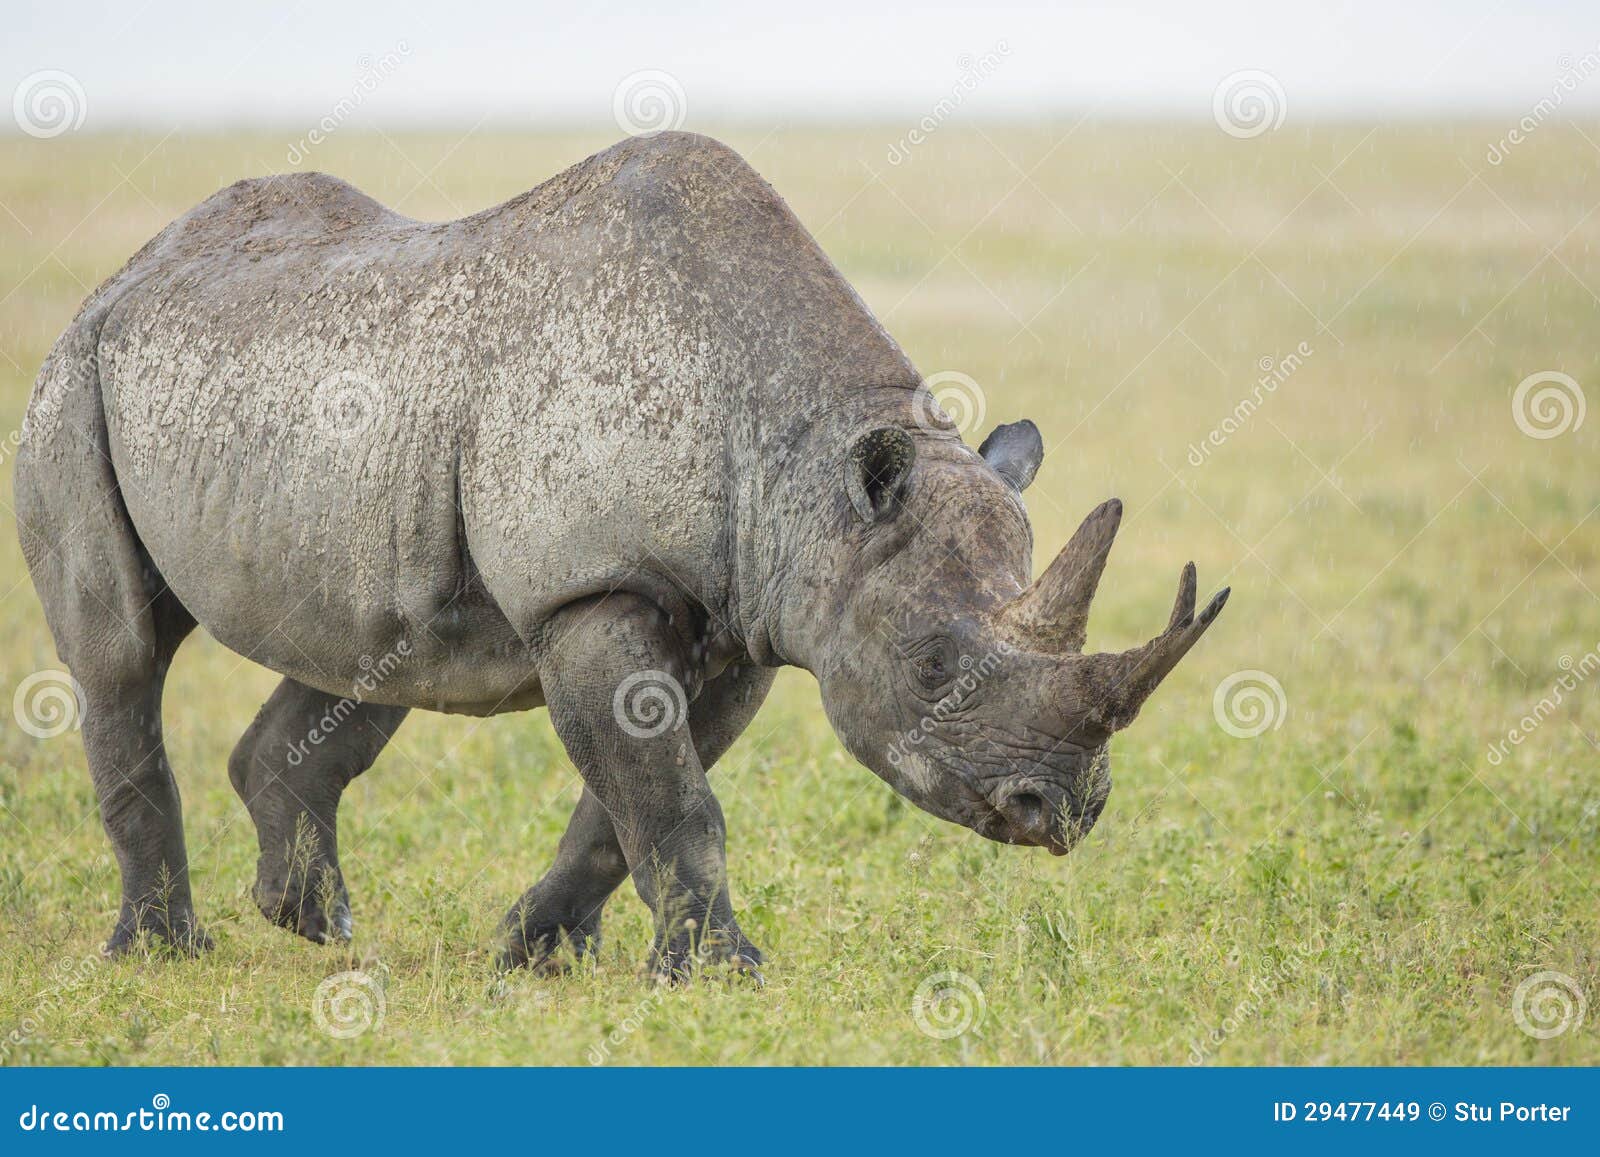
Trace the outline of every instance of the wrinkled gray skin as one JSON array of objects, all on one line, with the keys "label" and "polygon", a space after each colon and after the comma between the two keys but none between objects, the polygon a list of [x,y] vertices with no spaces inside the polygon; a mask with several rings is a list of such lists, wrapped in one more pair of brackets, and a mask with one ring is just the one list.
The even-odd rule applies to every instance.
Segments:
[{"label": "wrinkled gray skin", "polygon": [[1097,509],[1039,582],[1029,585],[1031,532],[1020,496],[1043,452],[1032,422],[999,428],[976,454],[932,402],[917,373],[773,190],[728,148],[698,135],[667,134],[621,142],[508,203],[459,221],[431,225],[399,217],[341,181],[314,173],[239,182],[175,221],[91,297],[44,364],[30,407],[14,485],[24,552],[61,656],[84,691],[84,748],[124,882],[112,952],[151,936],[189,950],[206,946],[191,901],[177,787],[162,744],[162,684],[175,651],[197,622],[229,648],[285,676],[230,758],[230,775],[259,830],[258,902],[266,916],[317,941],[349,936],[351,915],[338,865],[335,814],[342,789],[372,763],[411,708],[486,715],[544,705],[586,786],[551,870],[507,914],[502,964],[550,966],[597,943],[602,904],[628,875],[656,915],[656,967],[677,975],[698,955],[757,965],[727,898],[723,817],[705,773],[755,715],[780,664],[815,674],[830,721],[850,752],[921,808],[995,839],[1064,852],[1100,815],[1110,785],[1105,745],[1220,610],[1223,594],[1196,616],[1193,566],[1184,572],[1169,629],[1128,654],[1081,655],[1087,609],[1121,512],[1115,500]]}]

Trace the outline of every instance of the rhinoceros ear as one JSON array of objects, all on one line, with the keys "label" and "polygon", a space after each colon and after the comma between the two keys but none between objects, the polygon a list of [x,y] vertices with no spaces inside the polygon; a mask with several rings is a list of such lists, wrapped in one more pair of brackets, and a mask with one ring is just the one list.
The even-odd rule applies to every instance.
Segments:
[{"label": "rhinoceros ear", "polygon": [[1041,435],[1032,420],[1024,419],[1017,422],[999,426],[989,434],[980,447],[979,453],[997,473],[1019,492],[1025,489],[1032,481],[1042,460],[1044,451]]},{"label": "rhinoceros ear", "polygon": [[892,513],[903,491],[915,459],[915,445],[906,431],[897,427],[878,427],[859,437],[851,447],[845,463],[845,485],[851,504],[864,522],[878,522]]}]

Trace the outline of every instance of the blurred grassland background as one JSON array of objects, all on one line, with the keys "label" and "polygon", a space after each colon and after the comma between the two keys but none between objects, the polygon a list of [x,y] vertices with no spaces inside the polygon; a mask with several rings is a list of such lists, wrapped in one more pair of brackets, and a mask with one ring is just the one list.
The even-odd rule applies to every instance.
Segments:
[{"label": "blurred grassland background", "polygon": [[[1556,438],[1527,437],[1513,418],[1512,390],[1537,371],[1565,372],[1600,406],[1599,124],[1551,122],[1491,167],[1498,122],[1291,125],[1246,142],[1205,123],[1093,122],[945,127],[891,165],[898,127],[716,130],[781,192],[925,374],[956,370],[980,384],[988,427],[1027,415],[1043,429],[1048,457],[1028,497],[1041,567],[1095,503],[1117,494],[1129,511],[1091,620],[1090,647],[1129,647],[1163,626],[1179,567],[1195,559],[1203,593],[1231,583],[1229,611],[1113,748],[1115,788],[1100,826],[1070,858],[1001,847],[911,809],[841,751],[805,673],[785,671],[764,711],[712,775],[727,812],[732,889],[746,929],[770,955],[765,991],[712,980],[663,993],[640,980],[649,924],[629,886],[611,904],[599,967],[554,981],[491,971],[496,921],[548,864],[579,784],[542,711],[484,721],[414,713],[376,766],[346,793],[340,845],[357,924],[349,949],[317,948],[265,923],[251,900],[255,834],[225,775],[227,754],[277,680],[196,633],[179,656],[166,698],[168,748],[183,792],[197,906],[218,948],[199,962],[92,961],[113,920],[119,890],[76,733],[38,741],[0,711],[0,1037],[29,1025],[8,1063],[1189,1063],[1600,1063],[1600,1012],[1545,1041],[1518,1029],[1512,993],[1533,972],[1559,970],[1600,1003],[1600,682],[1585,683],[1497,764],[1487,754],[1600,638],[1600,414]],[[46,141],[0,137],[0,432],[17,430],[38,364],[83,297],[171,219],[232,180],[285,169],[286,135],[77,135]],[[494,205],[613,141],[615,133],[385,135],[341,131],[308,159],[408,215],[438,220]],[[10,527],[0,538],[0,693],[58,662]],[[382,979],[384,1022],[351,1040],[322,1032],[311,1013],[318,982],[351,967]],[[970,975],[983,994],[968,1032],[943,1040],[920,1031],[911,1010],[919,983],[945,969]],[[1240,670],[1269,673],[1287,707],[1258,738],[1234,738],[1213,714],[1217,685]],[[1220,446],[1191,454],[1301,342],[1312,352]],[[0,498],[9,519],[12,442],[5,442]]]}]

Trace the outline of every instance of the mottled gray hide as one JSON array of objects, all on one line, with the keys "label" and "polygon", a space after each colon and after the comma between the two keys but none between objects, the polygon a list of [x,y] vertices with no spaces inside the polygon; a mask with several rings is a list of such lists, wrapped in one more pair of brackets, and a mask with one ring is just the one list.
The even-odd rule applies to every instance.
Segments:
[{"label": "mottled gray hide", "polygon": [[84,690],[86,754],[124,882],[113,951],[152,936],[186,949],[204,946],[189,890],[178,797],[161,739],[161,686],[175,650],[195,625],[285,678],[235,752],[229,771],[257,826],[261,856],[256,899],[267,916],[316,940],[348,936],[351,918],[337,859],[336,810],[342,789],[371,764],[410,708],[488,714],[545,705],[586,787],[552,869],[506,916],[503,963],[547,965],[593,949],[605,899],[628,876],[656,913],[658,967],[676,975],[706,955],[753,969],[761,956],[740,932],[727,897],[723,820],[705,773],[757,711],[777,665],[796,664],[817,676],[830,721],[852,753],[919,806],[995,839],[1065,851],[1097,818],[1110,787],[1106,744],[1221,609],[1222,595],[1196,616],[1193,568],[1186,569],[1168,630],[1127,654],[1082,655],[1083,622],[1121,511],[1113,500],[1096,511],[1038,583],[1030,583],[1031,532],[1021,499],[1044,450],[1032,422],[1000,428],[975,454],[932,404],[915,370],[772,189],[728,148],[700,136],[667,134],[621,142],[498,208],[435,225],[402,218],[335,178],[313,173],[238,182],[176,220],[90,298],[40,371],[15,475],[24,552],[62,657]]}]

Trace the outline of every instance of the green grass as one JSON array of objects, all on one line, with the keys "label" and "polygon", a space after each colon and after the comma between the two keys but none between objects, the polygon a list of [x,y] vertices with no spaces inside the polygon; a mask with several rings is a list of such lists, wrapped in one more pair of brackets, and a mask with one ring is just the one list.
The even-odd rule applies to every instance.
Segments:
[{"label": "green grass", "polygon": [[[9,1063],[587,1063],[604,1048],[611,1063],[1186,1063],[1198,1042],[1212,1063],[1600,1063],[1600,711],[1600,687],[1586,682],[1500,763],[1487,753],[1599,641],[1600,527],[1593,514],[1600,415],[1557,439],[1524,437],[1511,417],[1512,389],[1541,369],[1570,373],[1600,407],[1600,216],[1592,216],[1595,127],[1545,126],[1498,168],[1482,160],[1504,125],[1292,128],[1240,142],[1211,128],[1128,123],[942,130],[898,167],[884,159],[900,128],[725,133],[792,203],[923,371],[961,370],[983,386],[989,423],[1033,416],[1051,449],[1029,497],[1042,564],[1093,504],[1117,493],[1129,510],[1091,625],[1091,646],[1131,646],[1162,626],[1177,569],[1194,557],[1204,590],[1234,586],[1228,612],[1113,749],[1116,787],[1102,822],[1070,858],[1001,847],[913,810],[845,755],[825,724],[810,677],[786,671],[764,711],[712,776],[727,810],[733,892],[747,932],[770,954],[765,991],[714,980],[663,993],[640,980],[649,924],[630,888],[614,900],[597,969],[558,980],[493,974],[495,922],[549,860],[578,786],[542,712],[483,721],[415,714],[343,805],[341,838],[358,931],[349,949],[318,949],[266,924],[250,902],[255,837],[225,775],[226,756],[276,679],[197,634],[168,682],[168,744],[183,789],[197,903],[218,948],[199,962],[94,959],[115,912],[118,884],[75,732],[41,742],[4,720],[0,736],[0,1033],[25,1037],[3,1053]],[[86,293],[171,218],[237,177],[284,168],[284,138],[0,138],[0,432],[17,428],[37,364]],[[382,138],[340,133],[312,159],[410,215],[442,219],[504,200],[608,142],[612,134]],[[0,534],[0,693],[56,660],[13,536]],[[1524,1034],[1511,1013],[1517,984],[1546,968],[1571,976],[1592,1004],[1586,1022],[1546,1041]],[[1214,688],[1243,669],[1270,672],[1287,698],[1280,727],[1235,739],[1213,719]],[[312,1016],[318,982],[354,968],[383,986],[384,1023],[350,1039],[328,1035]],[[911,1012],[919,983],[954,969],[982,989],[982,1020],[948,1040],[921,1032]],[[1305,341],[1314,352],[1199,468],[1187,455],[1253,388],[1262,358],[1280,359]],[[9,442],[0,499],[10,503]]]}]

